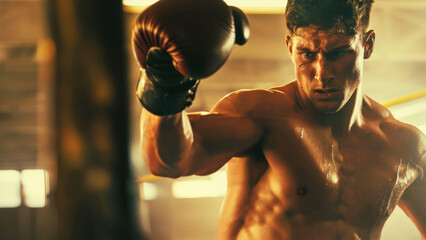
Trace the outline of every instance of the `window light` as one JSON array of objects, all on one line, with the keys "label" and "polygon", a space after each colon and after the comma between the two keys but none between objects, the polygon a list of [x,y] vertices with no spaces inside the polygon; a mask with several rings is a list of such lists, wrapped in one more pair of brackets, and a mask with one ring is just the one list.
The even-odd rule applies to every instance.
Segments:
[{"label": "window light", "polygon": [[15,170],[0,170],[0,208],[12,208],[17,207],[21,205],[21,196],[20,191],[21,187],[20,180],[20,172]]},{"label": "window light", "polygon": [[140,199],[145,200],[153,200],[157,198],[158,196],[158,190],[157,186],[151,183],[145,182],[144,182],[139,185]]},{"label": "window light", "polygon": [[26,206],[34,208],[40,208],[46,206],[46,196],[47,190],[46,192],[47,175],[45,170],[41,169],[30,169],[26,170],[23,170],[21,174],[21,179],[23,188],[24,200]]},{"label": "window light", "polygon": [[187,180],[183,180],[177,181],[172,184],[172,193],[175,198],[195,198],[218,197],[224,197],[226,190],[226,171],[219,171],[210,176],[209,179],[206,176],[201,179]]}]

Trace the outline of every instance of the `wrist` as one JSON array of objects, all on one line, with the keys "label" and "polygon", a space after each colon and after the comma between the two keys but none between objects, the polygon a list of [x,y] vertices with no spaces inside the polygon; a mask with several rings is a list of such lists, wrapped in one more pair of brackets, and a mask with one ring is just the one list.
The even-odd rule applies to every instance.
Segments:
[{"label": "wrist", "polygon": [[167,115],[175,114],[180,112],[191,105],[195,97],[195,93],[199,83],[199,79],[186,79],[174,85],[166,85],[168,86],[160,85],[155,79],[151,79],[145,70],[146,69],[141,69],[141,73],[138,81],[136,94],[140,102],[146,110],[156,115],[162,116]]}]

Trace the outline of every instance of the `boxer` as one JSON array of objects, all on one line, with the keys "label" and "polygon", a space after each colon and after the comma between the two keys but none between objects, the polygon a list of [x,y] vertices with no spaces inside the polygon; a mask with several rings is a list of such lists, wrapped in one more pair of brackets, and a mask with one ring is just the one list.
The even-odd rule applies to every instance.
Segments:
[{"label": "boxer", "polygon": [[267,89],[239,90],[224,97],[207,113],[187,113],[185,109],[193,101],[199,80],[215,72],[226,60],[236,39],[246,42],[248,24],[240,11],[228,7],[220,0],[161,0],[138,18],[133,35],[136,56],[143,69],[138,88],[138,96],[144,108],[141,114],[141,143],[142,157],[154,175],[175,178],[191,175],[208,175],[227,165],[228,187],[219,219],[219,239],[255,239],[304,240],[308,239],[331,240],[379,239],[384,223],[398,204],[416,225],[422,236],[426,240],[426,180],[423,176],[426,160],[426,136],[416,128],[395,119],[389,110],[363,93],[363,62],[370,57],[374,49],[375,31],[368,29],[372,0],[289,0],[285,12],[288,34],[286,42],[294,66],[296,79],[288,84]]}]

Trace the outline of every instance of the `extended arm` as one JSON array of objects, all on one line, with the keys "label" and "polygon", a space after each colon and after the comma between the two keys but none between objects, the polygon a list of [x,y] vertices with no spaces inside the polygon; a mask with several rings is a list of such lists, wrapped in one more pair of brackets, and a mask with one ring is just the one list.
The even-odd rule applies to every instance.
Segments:
[{"label": "extended arm", "polygon": [[[141,120],[141,146],[143,158],[146,161],[151,172],[156,175],[171,177],[176,177],[194,174],[198,174],[202,175],[211,173],[217,170],[221,167],[231,158],[247,150],[259,142],[262,135],[262,129],[253,119],[236,110],[235,106],[239,106],[243,102],[240,98],[239,94],[232,94],[220,102],[213,108],[211,113],[199,113],[187,114],[185,111],[177,114],[165,116],[157,116],[143,109]],[[240,109],[244,109],[241,105]]]},{"label": "extended arm", "polygon": [[231,116],[219,111],[206,115],[196,114],[189,116],[183,110],[192,103],[200,79],[207,77],[219,69],[224,63],[229,55],[234,43],[241,45],[246,42],[249,34],[249,28],[247,19],[242,11],[237,8],[228,6],[222,1],[174,0],[157,2],[146,9],[140,14],[135,23],[132,36],[134,53],[141,67],[141,78],[138,84],[137,93],[140,102],[144,107],[141,118],[141,136],[142,156],[148,165],[153,174],[171,177],[177,177],[185,175],[210,173],[220,167],[234,154],[250,145],[254,140],[257,132],[252,121],[242,115]]}]

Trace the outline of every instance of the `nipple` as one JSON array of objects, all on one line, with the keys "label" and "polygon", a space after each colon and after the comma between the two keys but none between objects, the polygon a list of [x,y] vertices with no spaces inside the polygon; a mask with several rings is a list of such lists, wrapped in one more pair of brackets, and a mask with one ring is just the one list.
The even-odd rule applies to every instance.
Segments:
[{"label": "nipple", "polygon": [[307,189],[303,187],[301,187],[297,189],[297,194],[300,196],[305,195],[307,191]]}]

